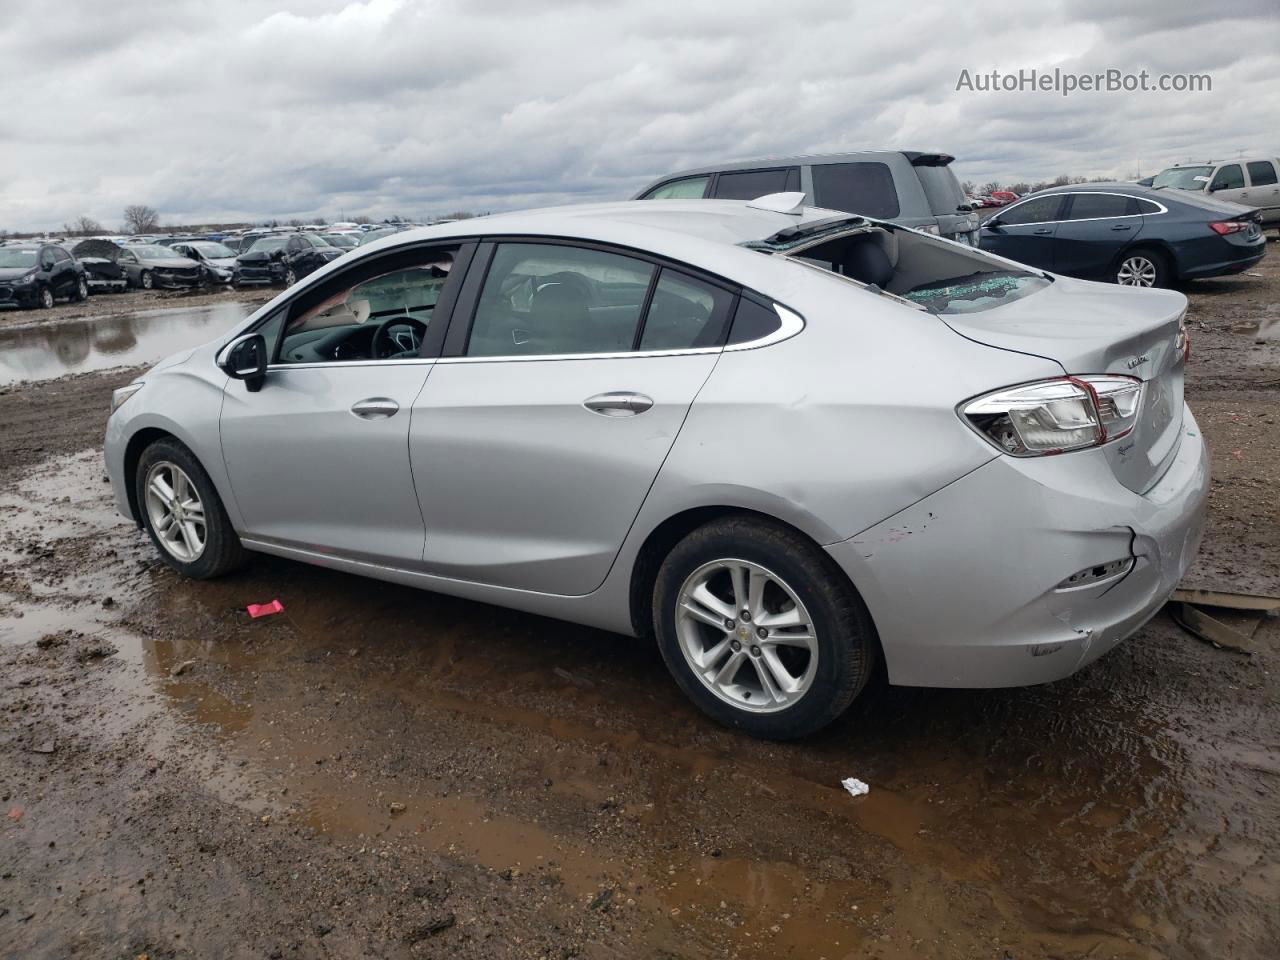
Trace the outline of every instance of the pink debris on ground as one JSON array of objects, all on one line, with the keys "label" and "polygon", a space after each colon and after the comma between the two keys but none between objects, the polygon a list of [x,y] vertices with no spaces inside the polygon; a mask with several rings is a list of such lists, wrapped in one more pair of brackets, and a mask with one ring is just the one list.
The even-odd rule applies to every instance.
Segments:
[{"label": "pink debris on ground", "polygon": [[284,607],[278,599],[274,599],[268,603],[254,604],[248,605],[246,609],[251,618],[257,618],[284,612]]}]

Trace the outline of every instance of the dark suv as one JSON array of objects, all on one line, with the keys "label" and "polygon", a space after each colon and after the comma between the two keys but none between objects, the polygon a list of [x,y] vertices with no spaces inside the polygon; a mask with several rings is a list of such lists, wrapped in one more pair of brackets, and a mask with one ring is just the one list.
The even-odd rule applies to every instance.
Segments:
[{"label": "dark suv", "polygon": [[256,284],[281,284],[288,286],[332,260],[342,255],[342,251],[329,244],[318,235],[306,233],[274,234],[261,237],[236,258],[235,286],[242,286]]},{"label": "dark suv", "polygon": [[83,301],[89,296],[89,289],[83,266],[62,247],[52,244],[31,243],[0,246],[0,306],[36,307],[51,308],[59,297]]},{"label": "dark suv", "polygon": [[954,158],[948,154],[914,151],[868,150],[858,152],[728,163],[669,174],[642,190],[634,199],[682,199],[699,198],[752,200],[773,193],[804,192],[808,204],[885,220],[977,246],[979,221],[950,166]]}]

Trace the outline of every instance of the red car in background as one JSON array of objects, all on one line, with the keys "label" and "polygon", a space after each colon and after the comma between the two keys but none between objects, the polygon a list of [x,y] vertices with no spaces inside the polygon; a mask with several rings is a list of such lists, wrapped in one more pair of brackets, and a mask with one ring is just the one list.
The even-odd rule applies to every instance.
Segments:
[{"label": "red car in background", "polygon": [[1020,199],[1020,195],[1011,191],[1003,190],[994,191],[989,195],[994,199],[1000,201],[1001,205],[1012,203]]}]

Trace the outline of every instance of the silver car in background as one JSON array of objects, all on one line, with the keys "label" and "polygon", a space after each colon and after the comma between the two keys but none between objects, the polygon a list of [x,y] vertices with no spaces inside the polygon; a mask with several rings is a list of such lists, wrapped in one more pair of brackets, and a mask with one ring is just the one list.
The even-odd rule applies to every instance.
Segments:
[{"label": "silver car in background", "polygon": [[167,563],[193,578],[223,574],[253,550],[586,624],[629,637],[655,637],[677,683],[710,716],[763,738],[798,737],[823,727],[849,706],[882,661],[892,684],[980,687],[1031,684],[1063,678],[1102,655],[1149,620],[1173,590],[1198,547],[1209,482],[1206,448],[1183,396],[1186,298],[1172,291],[1121,288],[1054,276],[897,225],[800,205],[800,193],[755,199],[629,202],[498,215],[396,234],[319,269],[216,341],[171,357],[114,396],[105,456],[120,511],[146,528]]}]

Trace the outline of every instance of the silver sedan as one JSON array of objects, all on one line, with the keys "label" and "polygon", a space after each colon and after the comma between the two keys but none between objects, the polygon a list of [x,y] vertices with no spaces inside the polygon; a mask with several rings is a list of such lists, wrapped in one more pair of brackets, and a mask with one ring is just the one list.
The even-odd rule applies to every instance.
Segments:
[{"label": "silver sedan", "polygon": [[1205,444],[1183,399],[1186,298],[1172,291],[1118,288],[1055,276],[892,224],[801,206],[802,195],[780,194],[753,201],[646,201],[507,214],[397,233],[321,268],[212,343],[171,357],[113,396],[105,460],[121,513],[145,527],[166,563],[194,578],[218,576],[258,551],[656,640],[677,683],[709,716],[762,737],[802,737],[838,717],[882,665],[891,684],[986,687],[1050,682],[1079,670],[1138,629],[1169,597],[1198,547],[1209,482]]}]

